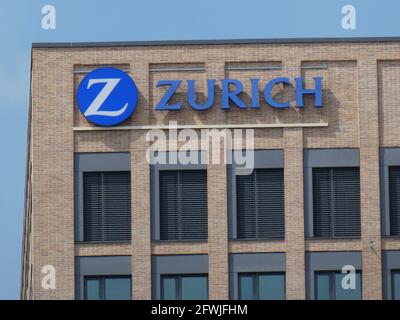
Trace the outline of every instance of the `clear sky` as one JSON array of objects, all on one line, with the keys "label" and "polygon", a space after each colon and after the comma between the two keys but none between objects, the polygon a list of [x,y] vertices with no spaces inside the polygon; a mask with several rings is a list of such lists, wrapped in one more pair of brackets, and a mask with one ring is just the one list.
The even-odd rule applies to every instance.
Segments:
[{"label": "clear sky", "polygon": [[[400,0],[287,0],[283,1],[261,0],[83,0],[0,0],[0,148],[1,152],[0,165],[0,299],[18,299],[20,270],[24,192],[27,116],[29,89],[30,51],[32,42],[122,41],[146,40],[209,39],[247,38],[322,37],[400,36]],[[344,30],[341,25],[341,7],[350,4],[356,8],[357,18],[356,30]],[[54,5],[56,9],[56,30],[43,30],[41,26],[42,7],[48,4]]]}]

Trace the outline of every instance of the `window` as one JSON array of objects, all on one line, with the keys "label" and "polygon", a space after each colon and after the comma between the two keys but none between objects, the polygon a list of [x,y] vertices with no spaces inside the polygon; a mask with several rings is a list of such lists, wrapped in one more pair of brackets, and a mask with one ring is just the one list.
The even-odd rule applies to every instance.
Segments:
[{"label": "window", "polygon": [[83,209],[84,231],[84,241],[112,241],[119,242],[130,241],[131,237],[131,191],[130,172],[125,171],[119,172],[83,172]]},{"label": "window", "polygon": [[160,240],[206,240],[208,236],[208,227],[207,170],[165,170],[159,172],[160,188]]},{"label": "window", "polygon": [[392,299],[395,300],[400,300],[400,270],[394,270],[391,272],[392,276]]},{"label": "window", "polygon": [[362,298],[361,278],[361,274],[358,270],[355,275],[356,277],[355,289],[344,289],[342,286],[342,282],[343,278],[348,274],[346,273],[342,273],[339,271],[332,271],[328,272],[315,272],[315,300],[361,300]]},{"label": "window", "polygon": [[283,169],[254,169],[253,173],[249,175],[236,175],[237,227],[237,233],[238,239],[283,239],[285,234],[284,215],[284,184]]},{"label": "window", "polygon": [[389,167],[389,190],[390,212],[390,235],[400,236],[400,166],[394,167]]},{"label": "window", "polygon": [[85,300],[131,300],[131,276],[105,276],[99,277],[85,277]]},{"label": "window", "polygon": [[360,237],[361,233],[360,206],[360,187],[359,168],[313,168],[313,203],[314,217],[313,221],[315,237],[328,237],[332,238],[339,237]]},{"label": "window", "polygon": [[239,300],[285,300],[285,277],[284,273],[239,273]]},{"label": "window", "polygon": [[192,275],[173,275],[161,276],[161,300],[204,300],[208,299],[208,276],[199,274],[195,275],[191,274]]}]

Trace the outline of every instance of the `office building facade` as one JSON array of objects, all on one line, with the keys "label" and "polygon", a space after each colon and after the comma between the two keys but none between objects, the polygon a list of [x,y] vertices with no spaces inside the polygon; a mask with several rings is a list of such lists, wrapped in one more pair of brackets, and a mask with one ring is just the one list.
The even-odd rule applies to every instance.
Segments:
[{"label": "office building facade", "polygon": [[[21,299],[385,299],[400,299],[400,63],[400,39],[352,39],[162,42],[33,44],[32,55],[21,288]],[[154,164],[149,161],[149,131],[167,129],[172,120],[178,133],[185,128],[197,133],[204,129],[254,130],[254,170],[244,174],[236,163],[177,163],[173,161],[184,142],[167,135],[165,148],[156,154],[165,156],[166,162]],[[137,88],[137,104],[132,116],[115,126],[98,126],[79,111],[78,90],[86,75],[105,66],[121,70],[133,79]],[[168,106],[179,105],[175,110],[157,110],[168,90],[160,81],[181,80],[180,85],[168,101]],[[210,144],[199,133],[195,158],[208,153]],[[355,288],[343,287],[343,268],[350,271]],[[224,83],[224,79],[238,80],[243,87],[234,98],[226,94],[238,88],[238,82]],[[322,106],[317,104],[316,79],[321,79]],[[195,102],[187,98],[195,83]],[[206,106],[211,92],[214,98],[211,106]],[[207,107],[195,111],[195,103]],[[272,79],[280,79],[266,90]]]}]

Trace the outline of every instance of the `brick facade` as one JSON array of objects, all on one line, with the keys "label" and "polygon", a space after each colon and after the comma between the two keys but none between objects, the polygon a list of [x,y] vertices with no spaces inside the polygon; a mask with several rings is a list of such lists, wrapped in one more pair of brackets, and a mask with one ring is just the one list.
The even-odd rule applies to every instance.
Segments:
[{"label": "brick facade", "polygon": [[[379,163],[379,147],[399,147],[400,93],[398,89],[400,78],[400,41],[374,42],[333,42],[305,43],[185,44],[78,47],[33,47],[32,54],[31,97],[24,243],[21,299],[75,299],[75,257],[99,255],[132,255],[132,294],[134,299],[151,299],[151,255],[203,253],[209,255],[209,299],[229,299],[228,268],[228,254],[244,252],[286,252],[286,299],[305,299],[305,252],[332,251],[362,251],[363,299],[382,299],[382,267],[381,250],[400,250],[400,240],[382,238],[380,222]],[[77,108],[74,93],[85,68],[89,70],[104,65],[121,66],[129,71],[140,92],[137,110],[122,126],[165,125],[172,119],[186,125],[206,124],[272,124],[276,127],[255,129],[255,149],[280,149],[284,150],[285,216],[286,237],[284,241],[228,241],[227,192],[226,165],[210,165],[208,171],[209,241],[205,242],[164,243],[151,241],[150,196],[150,169],[145,159],[148,143],[145,138],[146,130],[97,130],[82,117]],[[132,244],[76,244],[74,238],[74,188],[73,161],[75,152],[130,152],[132,179]],[[303,148],[359,148],[360,156],[362,238],[358,240],[328,240],[304,238]],[[155,89],[155,82],[160,79],[196,79],[197,91],[206,94],[206,79],[236,78],[242,80],[246,92],[250,97],[249,78],[260,77],[260,91],[268,79],[279,76],[292,78],[301,75],[305,77],[306,86],[313,86],[312,77],[323,76],[324,108],[315,109],[307,98],[304,110],[276,110],[262,103],[260,110],[240,110],[234,106],[229,112],[218,107],[221,96],[218,80],[214,108],[204,112],[196,112],[184,103],[184,110],[177,112],[156,112],[153,107],[163,91]],[[53,265],[56,269],[56,290],[44,290],[41,285],[43,275],[41,271],[44,265]],[[280,67],[261,70],[261,66]],[[186,71],[196,67],[205,71]],[[185,82],[179,92],[186,93]],[[174,99],[186,97],[178,93]],[[312,128],[306,124],[322,124]],[[169,72],[170,68],[183,70]]]}]

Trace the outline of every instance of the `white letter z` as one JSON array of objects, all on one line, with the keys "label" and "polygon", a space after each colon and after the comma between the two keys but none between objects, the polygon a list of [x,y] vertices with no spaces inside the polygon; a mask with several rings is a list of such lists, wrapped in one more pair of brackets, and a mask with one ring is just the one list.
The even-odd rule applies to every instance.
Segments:
[{"label": "white letter z", "polygon": [[99,109],[104,102],[108,97],[117,85],[121,79],[114,79],[111,78],[107,79],[89,79],[87,89],[89,89],[93,84],[102,83],[106,84],[84,113],[85,116],[98,115],[110,116],[113,117],[121,115],[125,111],[128,106],[127,102],[123,107],[118,110],[114,111],[99,111]]}]

